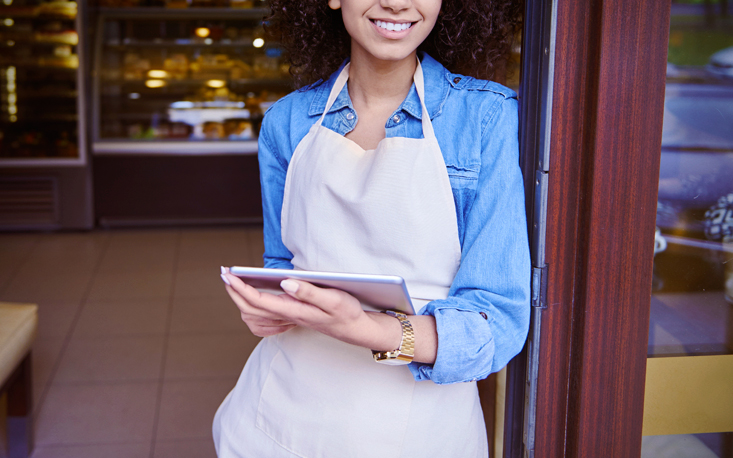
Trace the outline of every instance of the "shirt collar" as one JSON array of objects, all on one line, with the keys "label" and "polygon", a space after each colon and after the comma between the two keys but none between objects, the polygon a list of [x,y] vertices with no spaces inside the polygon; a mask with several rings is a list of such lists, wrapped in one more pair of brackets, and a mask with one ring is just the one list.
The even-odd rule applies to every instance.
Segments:
[{"label": "shirt collar", "polygon": [[[420,53],[421,62],[426,89],[425,102],[431,119],[439,114],[448,92],[448,84],[445,76],[447,71],[441,64],[425,53]],[[309,116],[317,116],[323,113],[331,90],[340,72],[348,61],[348,59],[341,64],[338,70],[331,75],[327,81],[315,88],[315,94],[309,109]],[[422,113],[421,107],[414,83],[413,83],[407,96],[398,110],[402,109],[417,119],[421,119]],[[348,94],[347,86],[344,87],[331,107],[329,113],[338,111],[346,107],[353,108],[351,100]]]}]

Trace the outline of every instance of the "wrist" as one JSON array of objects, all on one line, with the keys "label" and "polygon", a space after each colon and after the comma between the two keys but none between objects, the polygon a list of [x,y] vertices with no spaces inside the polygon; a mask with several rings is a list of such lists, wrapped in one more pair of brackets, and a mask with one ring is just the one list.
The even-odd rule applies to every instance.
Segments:
[{"label": "wrist", "polygon": [[367,312],[366,315],[370,322],[370,329],[368,333],[367,341],[364,346],[372,350],[383,351],[390,351],[400,347],[402,339],[402,328],[400,322],[395,318],[380,312]]},{"label": "wrist", "polygon": [[384,311],[385,315],[394,318],[399,322],[401,329],[401,340],[399,346],[392,350],[381,351],[372,349],[373,358],[376,362],[389,365],[404,365],[412,362],[415,354],[415,332],[411,321],[404,313],[392,311]]}]

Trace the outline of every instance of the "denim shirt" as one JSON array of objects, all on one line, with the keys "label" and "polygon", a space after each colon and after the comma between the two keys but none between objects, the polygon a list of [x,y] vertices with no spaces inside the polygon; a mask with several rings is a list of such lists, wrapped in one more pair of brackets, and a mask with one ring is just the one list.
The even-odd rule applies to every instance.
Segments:
[{"label": "denim shirt", "polygon": [[[438,338],[437,358],[434,364],[411,363],[409,367],[416,380],[429,380],[441,384],[479,380],[504,367],[521,349],[526,339],[529,324],[530,266],[522,179],[518,157],[518,106],[515,92],[499,84],[451,73],[428,55],[422,54],[421,59],[425,84],[426,104],[446,166],[454,197],[461,250],[461,263],[446,299],[430,301],[420,313],[435,316]],[[339,70],[325,82],[291,93],[272,105],[265,115],[259,138],[259,158],[264,214],[265,268],[292,268],[292,255],[281,240],[281,214],[285,180],[289,162],[298,144],[322,114]],[[414,83],[406,98],[385,124],[386,137],[422,138],[421,107]],[[343,135],[354,129],[358,119],[345,85],[324,119],[323,126]]]}]

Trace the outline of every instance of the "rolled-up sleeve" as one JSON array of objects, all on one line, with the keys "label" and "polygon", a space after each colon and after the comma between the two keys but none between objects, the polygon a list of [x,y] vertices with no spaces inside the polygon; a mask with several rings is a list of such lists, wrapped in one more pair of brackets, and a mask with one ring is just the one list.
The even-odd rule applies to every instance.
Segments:
[{"label": "rolled-up sleeve", "polygon": [[454,383],[481,379],[503,368],[521,349],[526,339],[529,325],[531,271],[525,212],[523,183],[518,157],[518,120],[517,99],[508,96],[483,120],[481,162],[475,199],[465,218],[461,262],[447,299],[429,302],[421,313],[435,316],[438,336],[438,348],[436,360],[432,365],[413,363],[409,366],[416,380],[430,380],[438,384]]}]

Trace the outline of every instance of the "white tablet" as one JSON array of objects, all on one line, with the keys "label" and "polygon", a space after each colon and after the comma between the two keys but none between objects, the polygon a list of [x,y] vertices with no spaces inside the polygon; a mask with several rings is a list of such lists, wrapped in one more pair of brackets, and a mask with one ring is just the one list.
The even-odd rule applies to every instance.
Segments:
[{"label": "white tablet", "polygon": [[244,282],[256,288],[281,292],[280,282],[285,279],[293,279],[307,281],[317,286],[339,289],[349,293],[361,301],[365,310],[394,310],[413,316],[415,312],[404,280],[401,276],[340,273],[247,267],[234,266],[229,269],[232,274],[242,278]]}]

